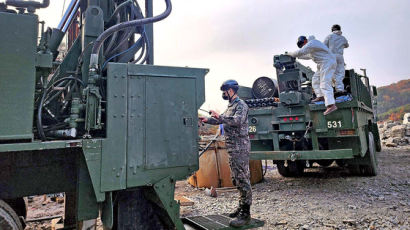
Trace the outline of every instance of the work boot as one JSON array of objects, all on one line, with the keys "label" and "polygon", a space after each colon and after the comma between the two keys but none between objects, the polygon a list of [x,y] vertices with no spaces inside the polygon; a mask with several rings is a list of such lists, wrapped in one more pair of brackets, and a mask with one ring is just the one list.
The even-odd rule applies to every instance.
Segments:
[{"label": "work boot", "polygon": [[323,113],[325,116],[337,110],[337,108],[335,104],[331,104],[333,105],[328,105],[326,111]]},{"label": "work boot", "polygon": [[336,91],[334,94],[335,99],[337,97],[338,97],[346,95],[348,93],[344,90],[342,91]]},{"label": "work boot", "polygon": [[233,218],[237,217],[240,213],[242,209],[241,206],[242,208],[241,204],[234,212],[228,214],[230,215],[227,215],[231,218]]},{"label": "work boot", "polygon": [[314,99],[310,102],[314,103],[317,102],[324,101],[324,97],[318,97]]},{"label": "work boot", "polygon": [[246,225],[250,223],[251,219],[250,212],[250,205],[243,205],[242,208],[241,212],[239,214],[235,219],[230,221],[230,226],[238,228]]}]

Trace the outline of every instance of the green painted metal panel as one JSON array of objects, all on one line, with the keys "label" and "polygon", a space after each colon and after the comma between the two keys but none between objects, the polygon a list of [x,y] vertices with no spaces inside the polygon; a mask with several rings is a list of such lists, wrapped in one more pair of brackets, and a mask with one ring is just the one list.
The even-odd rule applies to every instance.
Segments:
[{"label": "green painted metal panel", "polygon": [[343,129],[354,129],[355,125],[354,110],[352,112],[352,108],[338,108],[337,112],[324,116],[322,110],[316,111],[311,111],[311,116],[313,119],[313,127],[319,134],[324,133],[329,134],[330,131],[333,137],[334,136],[338,135],[337,131]]},{"label": "green painted metal panel", "polygon": [[172,176],[176,179],[182,179],[198,168],[197,131],[197,110],[202,104],[204,100],[204,76],[208,71],[203,69],[157,66],[134,65],[128,64],[128,129],[127,162],[127,187],[132,187],[152,184],[165,177]]},{"label": "green painted metal panel", "polygon": [[145,137],[146,129],[145,120],[146,122],[146,115],[145,111],[146,103],[145,97],[146,79],[148,77],[140,76],[130,76],[129,80],[128,111],[129,109],[128,120],[128,134],[129,140],[132,144],[127,145],[128,150],[127,165],[127,178],[133,178],[144,168],[145,162],[145,154],[144,154],[146,147]]},{"label": "green painted metal panel", "polygon": [[21,151],[42,150],[60,149],[76,147],[81,147],[82,145],[82,140],[66,140],[62,141],[52,141],[42,142],[38,141],[26,143],[1,144],[0,147],[0,154],[4,152],[14,152]]},{"label": "green painted metal panel", "polygon": [[107,83],[107,96],[106,129],[107,138],[102,141],[101,181],[101,191],[112,191],[126,188],[126,159],[127,137],[127,69],[126,65],[116,64],[111,64],[108,66]]},{"label": "green painted metal panel", "polygon": [[331,159],[350,159],[354,157],[353,154],[352,149],[338,149],[336,150],[324,150],[316,151],[312,150],[310,151],[251,151],[250,156],[250,160],[262,160],[266,159],[275,160],[308,160]]},{"label": "green painted metal panel", "polygon": [[72,72],[76,70],[78,62],[80,56],[82,51],[81,48],[81,34],[74,42],[70,49],[53,75],[53,79],[56,75],[60,75],[56,79],[64,76],[68,74],[66,73],[70,71]]},{"label": "green painted metal panel", "polygon": [[110,229],[113,227],[114,221],[114,210],[113,203],[112,192],[108,192],[106,196],[106,200],[102,203],[101,212],[101,220],[103,224],[103,227],[108,227],[106,228]]},{"label": "green painted metal panel", "polygon": [[197,135],[197,110],[195,100],[196,93],[195,86],[195,78],[179,78],[157,77],[146,78],[146,137],[145,167],[149,169],[173,167],[197,164]]},{"label": "green painted metal panel", "polygon": [[52,68],[53,57],[51,53],[37,53],[35,57],[35,65],[36,67],[45,68]]},{"label": "green painted metal panel", "polygon": [[111,191],[145,185],[153,184],[165,177],[172,176],[176,179],[184,178],[198,168],[197,131],[197,110],[202,104],[204,100],[204,76],[208,70],[188,68],[138,65],[115,63],[109,63],[108,67],[107,82],[107,139],[102,141],[101,191]]},{"label": "green painted metal panel", "polygon": [[0,61],[3,65],[0,74],[0,140],[15,139],[31,139],[33,136],[32,132],[33,122],[34,101],[35,79],[35,66],[36,48],[38,29],[38,18],[34,15],[28,15],[5,13],[0,13]]},{"label": "green painted metal panel", "polygon": [[161,202],[162,203],[162,207],[167,211],[170,216],[171,219],[174,224],[176,229],[181,230],[179,229],[184,230],[183,224],[180,218],[179,217],[180,207],[178,203],[174,200],[175,184],[175,180],[171,177],[167,177],[157,182],[153,187],[155,191],[157,196]]},{"label": "green painted metal panel", "polygon": [[[205,80],[204,76],[210,71],[208,69],[192,68],[178,67],[160,66],[144,65],[140,65],[128,64],[128,74],[131,76],[149,76],[162,77],[160,76],[178,78],[183,77],[196,78],[196,82],[195,89],[198,93],[196,95],[196,106],[199,108],[205,100]],[[187,90],[186,88],[182,90]]]},{"label": "green painted metal panel", "polygon": [[360,155],[361,149],[361,144],[359,136],[346,136],[340,137],[341,136],[337,137],[328,138],[328,145],[329,149],[348,149],[346,148],[352,149],[353,155],[358,156]]},{"label": "green painted metal panel", "polygon": [[[94,176],[87,166],[87,161],[86,157],[90,160],[90,155],[86,156],[86,155],[87,154],[81,155],[81,153],[78,157],[78,161],[77,166],[78,166],[77,189],[76,199],[77,199],[76,205],[77,207],[77,212],[76,217],[78,221],[98,218],[99,212],[99,204],[97,203],[96,194],[94,190],[91,176]],[[89,149],[92,144],[88,143]]]},{"label": "green painted metal panel", "polygon": [[101,181],[101,166],[102,144],[102,140],[92,139],[85,139],[87,140],[83,140],[83,153],[85,161],[92,184],[93,189],[95,197],[98,202],[101,202],[105,200],[105,193],[104,193],[100,191]]}]

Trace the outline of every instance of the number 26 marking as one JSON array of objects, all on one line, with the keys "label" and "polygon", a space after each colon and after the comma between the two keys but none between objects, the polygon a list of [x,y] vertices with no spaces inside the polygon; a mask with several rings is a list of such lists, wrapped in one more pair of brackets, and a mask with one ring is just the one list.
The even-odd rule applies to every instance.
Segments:
[{"label": "number 26 marking", "polygon": [[328,121],[327,123],[327,127],[330,128],[338,128],[342,127],[342,122],[340,121]]},{"label": "number 26 marking", "polygon": [[249,126],[249,133],[255,133],[256,131],[256,126]]}]

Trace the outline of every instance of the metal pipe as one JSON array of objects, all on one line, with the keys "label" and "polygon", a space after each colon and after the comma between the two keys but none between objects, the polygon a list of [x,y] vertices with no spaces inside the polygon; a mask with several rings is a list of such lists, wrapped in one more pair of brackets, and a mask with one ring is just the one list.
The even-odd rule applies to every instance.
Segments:
[{"label": "metal pipe", "polygon": [[[147,55],[146,53],[147,64],[152,65],[154,64],[154,40],[153,35],[154,37],[153,28],[153,24],[147,24],[149,25],[145,25],[145,29],[147,37]],[[146,17],[153,17],[153,0],[145,0],[145,9]]]},{"label": "metal pipe", "polygon": [[58,51],[57,50],[60,44],[63,39],[66,32],[68,28],[71,24],[78,10],[80,4],[80,0],[72,0],[58,26],[58,27],[52,30],[52,34],[49,43],[49,47],[50,51],[54,54],[53,56],[54,60],[58,55]]},{"label": "metal pipe", "polygon": [[63,34],[64,33],[66,32],[68,28],[71,24],[74,18],[77,13],[78,9],[80,5],[80,0],[77,0],[75,5],[74,5],[73,9],[70,14],[65,24],[62,29]]},{"label": "metal pipe", "polygon": [[42,3],[35,1],[31,1],[13,0],[6,0],[6,5],[10,5],[10,6],[26,8],[27,7],[41,8],[45,8],[49,6],[50,0],[43,0],[43,2]]},{"label": "metal pipe", "polygon": [[67,8],[67,9],[64,14],[63,18],[61,19],[59,25],[58,23],[57,29],[62,30],[62,29],[66,23],[67,20],[74,6],[78,0],[72,0]]}]

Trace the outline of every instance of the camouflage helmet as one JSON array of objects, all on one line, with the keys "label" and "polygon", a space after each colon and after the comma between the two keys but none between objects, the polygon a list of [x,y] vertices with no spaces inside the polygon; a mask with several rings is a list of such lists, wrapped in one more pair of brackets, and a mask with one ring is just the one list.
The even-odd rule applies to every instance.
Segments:
[{"label": "camouflage helmet", "polygon": [[226,91],[230,89],[233,89],[234,93],[235,91],[236,93],[239,88],[238,82],[235,80],[228,80],[224,82],[223,83],[221,87],[220,86],[221,91]]}]

